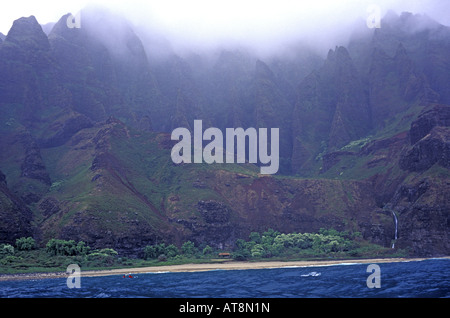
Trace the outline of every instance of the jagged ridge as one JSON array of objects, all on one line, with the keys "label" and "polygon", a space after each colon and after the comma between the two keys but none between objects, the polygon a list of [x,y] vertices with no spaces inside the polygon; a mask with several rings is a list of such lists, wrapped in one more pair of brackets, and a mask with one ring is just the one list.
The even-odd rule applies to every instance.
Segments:
[{"label": "jagged ridge", "polygon": [[[337,47],[324,59],[305,50],[296,52],[296,58],[278,57],[264,61],[244,51],[222,51],[212,63],[197,56],[168,55],[165,60],[153,59],[151,48],[146,47],[124,19],[103,12],[85,12],[81,29],[68,29],[65,24],[67,16],[62,17],[47,37],[34,17],[18,19],[0,46],[0,85],[1,145],[0,166],[9,185],[1,190],[5,195],[1,219],[8,219],[19,209],[25,217],[24,231],[5,230],[4,242],[28,232],[33,217],[34,235],[43,242],[50,237],[86,240],[92,246],[111,246],[134,253],[143,245],[162,240],[180,242],[187,239],[224,247],[253,230],[314,231],[322,227],[362,231],[367,239],[389,246],[393,235],[392,216],[379,209],[389,205],[396,209],[405,189],[426,180],[431,185],[399,213],[399,246],[410,247],[418,254],[446,254],[449,246],[433,243],[448,236],[448,227],[443,226],[450,210],[441,186],[448,183],[448,152],[447,106],[450,102],[444,83],[449,83],[448,28],[434,24],[411,34],[399,27],[424,17],[405,15],[387,17],[385,27],[363,38],[355,38],[347,47]],[[310,178],[260,177],[250,165],[222,166],[174,166],[170,159],[171,141],[167,133],[177,126],[189,127],[197,118],[214,127],[281,127],[281,174],[300,174]],[[406,233],[421,233],[422,228],[433,237],[429,242],[408,241]],[[420,215],[420,211],[428,211],[430,222],[406,222]],[[112,35],[116,43],[114,47],[104,38]],[[433,118],[420,111],[432,108]],[[8,191],[16,193],[13,199]]]}]

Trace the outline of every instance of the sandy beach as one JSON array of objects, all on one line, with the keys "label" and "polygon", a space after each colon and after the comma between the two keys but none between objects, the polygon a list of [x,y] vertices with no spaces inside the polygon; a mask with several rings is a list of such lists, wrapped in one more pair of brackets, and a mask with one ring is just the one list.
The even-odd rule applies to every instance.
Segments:
[{"label": "sandy beach", "polygon": [[[260,269],[299,267],[326,266],[341,264],[376,264],[396,262],[417,261],[423,261],[427,258],[380,258],[378,259],[333,260],[311,261],[288,261],[244,262],[239,262],[231,261],[218,263],[190,264],[163,266],[158,266],[134,268],[103,270],[81,271],[81,276],[86,277],[120,275],[130,274],[134,275],[146,273],[177,272],[196,272],[216,270],[235,270]],[[67,273],[34,273],[26,274],[0,275],[0,281],[35,279],[43,279],[69,277]]]}]

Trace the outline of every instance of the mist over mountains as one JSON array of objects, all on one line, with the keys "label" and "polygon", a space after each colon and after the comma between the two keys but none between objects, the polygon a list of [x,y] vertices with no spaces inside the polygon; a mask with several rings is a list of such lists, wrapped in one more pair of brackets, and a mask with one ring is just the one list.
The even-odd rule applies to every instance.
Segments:
[{"label": "mist over mountains", "polygon": [[[440,24],[425,15],[389,12],[383,19],[381,29],[368,29],[365,21],[356,21],[344,44],[326,48],[306,45],[303,40],[278,49],[263,50],[243,44],[181,50],[159,33],[137,28],[123,17],[107,10],[82,10],[80,28],[68,28],[68,13],[53,25],[41,26],[34,16],[17,19],[0,45],[0,191],[0,242],[13,242],[15,238],[30,235],[43,243],[51,237],[82,240],[96,247],[113,247],[136,255],[141,247],[158,241],[179,242],[189,239],[199,244],[229,246],[252,231],[273,228],[280,231],[316,231],[321,228],[360,231],[367,240],[389,247],[394,236],[393,211],[399,218],[399,238],[396,246],[410,249],[415,255],[445,255],[450,249],[448,237],[450,219],[449,182],[450,142],[450,28]],[[170,131],[181,126],[192,130],[195,119],[202,119],[204,126],[224,128],[233,127],[280,128],[280,171],[278,176],[262,177],[254,165],[174,165],[170,158]]]}]

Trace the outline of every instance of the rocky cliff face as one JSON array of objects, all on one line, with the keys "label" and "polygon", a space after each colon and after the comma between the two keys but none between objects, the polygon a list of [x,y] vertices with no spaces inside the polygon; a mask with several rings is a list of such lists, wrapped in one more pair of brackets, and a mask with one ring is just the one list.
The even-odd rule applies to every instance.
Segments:
[{"label": "rocky cliff face", "polygon": [[411,145],[405,149],[405,153],[401,157],[399,161],[400,167],[404,170],[418,172],[416,176],[402,185],[397,191],[392,201],[393,206],[399,214],[403,221],[400,227],[401,234],[399,242],[400,246],[409,246],[419,255],[430,255],[438,253],[442,255],[446,254],[448,250],[448,242],[450,219],[450,202],[447,194],[450,186],[448,172],[450,159],[449,128],[449,106],[436,105],[423,111],[419,116],[417,120],[413,122],[409,133]]},{"label": "rocky cliff face", "polygon": [[343,47],[339,47],[330,51],[323,67],[309,76],[300,84],[298,98],[294,114],[293,127],[294,142],[292,162],[294,172],[300,172],[303,167],[310,168],[313,160],[325,148],[329,150],[336,150],[353,140],[359,139],[367,134],[372,126],[369,108],[360,77],[347,50]]},{"label": "rocky cliff face", "polygon": [[448,242],[450,221],[449,212],[450,202],[447,195],[450,185],[448,181],[437,178],[428,177],[430,178],[418,178],[401,186],[396,193],[392,201],[392,208],[397,212],[399,219],[398,240],[396,244],[399,247],[408,247],[417,255],[427,256],[436,255],[447,255],[449,246]]},{"label": "rocky cliff face", "polygon": [[446,168],[450,168],[450,145],[449,141],[450,133],[450,106],[438,105],[425,111],[419,116],[417,120],[412,123],[410,131],[411,148],[401,157],[399,164],[402,169],[410,171],[423,171],[429,169],[435,164],[439,165]]},{"label": "rocky cliff face", "polygon": [[[448,164],[447,125],[448,107],[439,104],[426,106],[411,124],[407,132],[369,141],[363,146],[351,151],[340,151],[327,154],[323,159],[323,174],[329,176],[334,175],[339,172],[352,178],[354,173],[365,173],[372,184],[373,195],[376,206],[372,212],[388,216],[395,212],[398,220],[398,240],[394,243],[397,248],[410,248],[415,255],[428,256],[433,255],[446,255],[448,246],[449,222],[450,208],[447,196],[449,175]],[[366,227],[368,235],[372,235],[375,242],[379,238],[394,237],[392,228],[373,226]],[[383,244],[390,244],[385,240]]]},{"label": "rocky cliff face", "polygon": [[434,105],[426,110],[420,115],[419,119],[413,122],[411,126],[410,132],[410,136],[411,144],[413,145],[428,134],[433,128],[438,126],[443,127],[450,127],[450,107],[447,105]]},{"label": "rocky cliff face", "polygon": [[[179,243],[189,239],[199,243],[224,247],[253,231],[263,231],[270,227],[283,232],[318,230],[322,227],[361,232],[366,239],[390,247],[395,231],[391,211],[398,213],[399,227],[398,247],[410,247],[416,255],[448,254],[449,204],[445,194],[448,190],[450,151],[448,77],[450,73],[448,52],[450,28],[433,23],[421,23],[421,30],[410,31],[407,26],[424,21],[422,16],[388,14],[382,28],[329,51],[324,59],[307,48],[295,48],[290,56],[281,55],[264,59],[244,50],[222,50],[212,55],[192,54],[178,56],[171,51],[167,55],[141,40],[124,18],[100,11],[83,14],[83,28],[68,29],[66,25],[67,15],[62,17],[46,35],[34,17],[18,19],[0,45],[0,149],[1,241],[13,241],[17,236],[34,235],[43,243],[53,237],[82,240],[94,247],[113,247],[135,255],[144,245],[162,241]],[[280,128],[280,176],[260,176],[253,165],[174,165],[170,157],[170,131],[178,126],[192,129],[193,119],[202,119],[204,124],[222,129],[233,127]]]},{"label": "rocky cliff face", "polygon": [[32,224],[31,223],[33,216],[31,211],[22,200],[12,193],[7,186],[6,177],[0,170],[0,218],[2,222],[0,224],[0,241],[4,243],[15,244],[15,239],[22,237],[34,236]]}]

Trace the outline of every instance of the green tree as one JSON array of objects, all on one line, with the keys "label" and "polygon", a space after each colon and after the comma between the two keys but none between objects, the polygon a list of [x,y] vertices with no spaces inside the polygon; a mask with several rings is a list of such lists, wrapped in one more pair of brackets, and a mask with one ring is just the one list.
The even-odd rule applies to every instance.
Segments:
[{"label": "green tree", "polygon": [[272,230],[274,229],[269,229],[269,230],[263,233],[262,235],[261,242],[264,244],[268,244],[272,245],[274,241],[275,238],[279,235],[280,235],[280,232],[276,231]]},{"label": "green tree", "polygon": [[113,265],[115,262],[117,258],[118,254],[114,249],[110,248],[103,248],[105,249],[96,250],[86,256],[87,260],[92,264],[100,266],[109,265]]},{"label": "green tree", "polygon": [[206,246],[203,250],[203,255],[207,255],[212,254],[214,250],[213,249],[211,246],[207,245]]},{"label": "green tree", "polygon": [[239,261],[243,261],[247,260],[250,256],[250,254],[248,253],[242,253],[241,251],[237,251],[233,253],[233,259]]},{"label": "green tree", "polygon": [[101,254],[108,256],[117,256],[118,254],[118,252],[111,248],[105,248],[95,251],[96,253]]},{"label": "green tree", "polygon": [[[233,254],[233,258],[236,260],[245,260],[252,256],[251,255],[250,250],[251,250],[250,245],[252,245],[252,244],[242,239],[238,239],[235,243],[235,250]],[[254,246],[254,242],[252,242],[253,244]]]},{"label": "green tree", "polygon": [[0,244],[0,257],[8,256],[13,255],[15,251],[13,246],[9,244]]},{"label": "green tree", "polygon": [[272,256],[278,256],[282,253],[284,249],[284,245],[279,243],[273,243],[270,248],[270,252]]},{"label": "green tree", "polygon": [[[85,255],[90,251],[90,247],[88,246],[87,245],[84,241],[81,241],[77,243],[76,250],[76,255]],[[117,256],[117,252],[112,249],[108,249],[110,250],[116,254]]]},{"label": "green tree", "polygon": [[254,242],[258,244],[261,243],[261,237],[259,233],[257,232],[251,232],[249,236],[250,241]]},{"label": "green tree", "polygon": [[257,258],[263,257],[265,252],[264,247],[260,244],[255,244],[251,250],[251,256]]},{"label": "green tree", "polygon": [[24,251],[28,251],[33,249],[36,247],[36,243],[34,239],[31,237],[26,237],[28,238],[23,237],[22,238],[16,239],[16,246],[18,250]]},{"label": "green tree", "polygon": [[171,244],[167,246],[164,243],[144,247],[144,259],[157,259],[160,255],[164,255],[167,258],[174,257],[179,254],[179,250],[178,249],[175,245]]},{"label": "green tree", "polygon": [[240,250],[245,249],[246,249],[247,245],[247,242],[246,241],[242,239],[237,239],[235,243],[236,249]]},{"label": "green tree", "polygon": [[65,241],[67,240],[54,239],[50,239],[46,245],[46,251],[51,254],[54,255],[72,256],[79,255],[86,255],[90,249],[85,242],[81,241],[77,243],[73,240]]},{"label": "green tree", "polygon": [[144,258],[147,259],[154,259],[158,258],[159,255],[164,254],[165,250],[165,246],[164,242],[159,244],[146,246],[144,249]]},{"label": "green tree", "polygon": [[194,243],[190,241],[184,242],[181,248],[183,254],[187,255],[191,255],[191,256],[196,254],[197,252],[197,248],[196,248]]},{"label": "green tree", "polygon": [[171,244],[164,249],[164,254],[168,257],[174,257],[178,255],[179,254],[179,250],[178,249],[175,245]]},{"label": "green tree", "polygon": [[330,249],[331,252],[337,252],[341,250],[341,246],[337,240],[333,240],[331,241],[327,244],[329,249]]},{"label": "green tree", "polygon": [[156,246],[152,246],[149,245],[145,246],[143,251],[144,255],[144,259],[152,259],[157,257],[158,256],[156,250],[157,250]]}]

